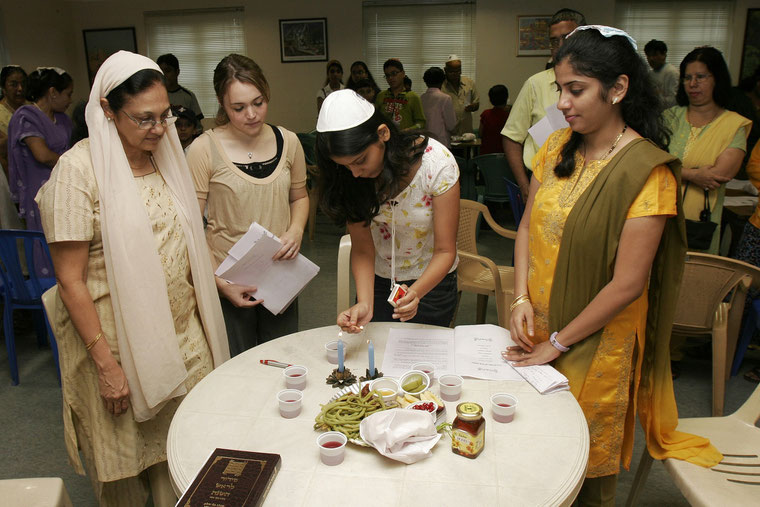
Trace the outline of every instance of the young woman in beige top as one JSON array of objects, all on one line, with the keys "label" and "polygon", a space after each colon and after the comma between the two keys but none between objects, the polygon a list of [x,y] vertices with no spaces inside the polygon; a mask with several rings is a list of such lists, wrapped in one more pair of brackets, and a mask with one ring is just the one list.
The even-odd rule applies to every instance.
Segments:
[{"label": "young woman in beige top", "polygon": [[[299,252],[309,207],[306,186],[306,171],[303,150],[295,134],[283,128],[265,123],[270,95],[268,84],[259,66],[251,58],[231,53],[217,65],[214,74],[214,86],[220,106],[216,120],[218,126],[196,139],[188,150],[188,164],[191,170],[201,211],[208,207],[208,224],[206,235],[215,269],[223,261],[229,250],[247,231],[254,220],[280,238],[283,247],[274,257],[275,261],[293,259]],[[297,300],[281,315],[273,315],[256,300],[255,287],[232,284],[217,277],[217,284],[220,294],[232,357],[258,344],[298,330]]]}]

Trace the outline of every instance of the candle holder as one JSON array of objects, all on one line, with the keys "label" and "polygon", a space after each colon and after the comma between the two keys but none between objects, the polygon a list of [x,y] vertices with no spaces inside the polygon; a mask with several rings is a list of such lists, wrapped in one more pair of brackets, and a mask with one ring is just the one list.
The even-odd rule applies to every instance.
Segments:
[{"label": "candle holder", "polygon": [[362,382],[373,380],[378,378],[383,377],[383,373],[381,372],[376,368],[375,369],[375,374],[374,376],[370,376],[369,369],[365,369],[365,376],[360,377],[359,380]]},{"label": "candle holder", "polygon": [[337,368],[333,370],[331,374],[326,378],[326,383],[332,385],[333,389],[334,388],[346,387],[353,384],[357,382],[356,376],[351,372],[349,368],[344,367],[344,371],[340,372]]}]

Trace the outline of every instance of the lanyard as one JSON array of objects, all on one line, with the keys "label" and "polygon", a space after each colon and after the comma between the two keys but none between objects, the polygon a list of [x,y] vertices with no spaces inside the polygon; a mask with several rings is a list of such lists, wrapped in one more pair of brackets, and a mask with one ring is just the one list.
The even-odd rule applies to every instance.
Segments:
[{"label": "lanyard", "polygon": [[391,249],[392,247],[391,262],[391,272],[390,289],[392,292],[395,284],[395,208],[398,204],[398,202],[394,200],[389,201],[391,208],[391,238],[392,242]]}]

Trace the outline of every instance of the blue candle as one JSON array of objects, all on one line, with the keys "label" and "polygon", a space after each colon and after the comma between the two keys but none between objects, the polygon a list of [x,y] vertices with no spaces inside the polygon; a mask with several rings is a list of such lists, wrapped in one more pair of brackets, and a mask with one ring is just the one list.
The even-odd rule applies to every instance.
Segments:
[{"label": "blue candle", "polygon": [[339,363],[338,369],[339,373],[344,371],[344,345],[342,340],[338,340],[338,365]]},{"label": "blue candle", "polygon": [[374,346],[371,340],[370,339],[368,347],[369,367],[369,375],[370,377],[374,377],[375,373],[374,360]]}]

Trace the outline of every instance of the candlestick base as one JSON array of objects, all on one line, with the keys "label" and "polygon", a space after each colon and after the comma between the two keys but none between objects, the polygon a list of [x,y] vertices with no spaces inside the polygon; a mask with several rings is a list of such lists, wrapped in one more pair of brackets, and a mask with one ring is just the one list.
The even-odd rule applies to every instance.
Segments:
[{"label": "candlestick base", "polygon": [[340,372],[337,368],[333,370],[331,374],[326,378],[326,383],[332,385],[333,388],[337,388],[346,387],[353,384],[357,382],[356,376],[351,372],[349,368],[344,367],[344,371]]},{"label": "candlestick base", "polygon": [[362,383],[363,382],[376,379],[382,377],[383,377],[383,373],[376,369],[375,367],[375,374],[374,376],[370,376],[369,369],[365,369],[365,376],[360,377],[359,379]]}]

